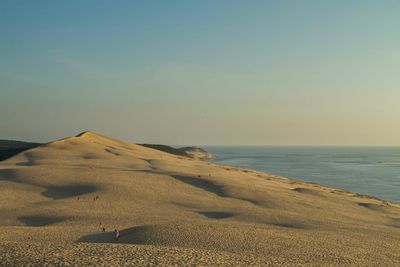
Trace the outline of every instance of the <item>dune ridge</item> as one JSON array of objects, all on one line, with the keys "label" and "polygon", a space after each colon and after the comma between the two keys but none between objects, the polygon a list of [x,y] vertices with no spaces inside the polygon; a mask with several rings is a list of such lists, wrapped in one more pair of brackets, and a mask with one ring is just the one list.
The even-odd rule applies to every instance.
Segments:
[{"label": "dune ridge", "polygon": [[[314,184],[291,180],[256,171],[220,165],[165,152],[86,131],[78,135],[51,142],[25,151],[0,163],[0,220],[0,261],[6,266],[24,266],[28,263],[41,264],[117,265],[130,264],[137,266],[160,265],[255,265],[320,265],[393,266],[400,265],[400,205],[375,198]],[[121,236],[117,241],[114,229],[119,229]]]}]

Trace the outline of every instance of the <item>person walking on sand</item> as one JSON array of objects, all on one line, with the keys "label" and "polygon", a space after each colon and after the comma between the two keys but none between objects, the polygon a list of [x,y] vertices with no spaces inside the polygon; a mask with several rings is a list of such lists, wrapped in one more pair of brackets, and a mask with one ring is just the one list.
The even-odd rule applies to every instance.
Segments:
[{"label": "person walking on sand", "polygon": [[120,233],[119,230],[115,229],[116,240],[118,241],[120,237]]}]

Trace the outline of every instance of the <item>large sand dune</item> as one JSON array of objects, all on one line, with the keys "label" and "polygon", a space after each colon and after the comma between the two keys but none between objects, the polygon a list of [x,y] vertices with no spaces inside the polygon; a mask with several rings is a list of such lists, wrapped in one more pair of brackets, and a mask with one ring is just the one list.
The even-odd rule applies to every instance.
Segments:
[{"label": "large sand dune", "polygon": [[[287,179],[259,172],[214,164],[170,154],[150,148],[124,142],[89,132],[85,132],[77,136],[53,142],[28,150],[0,163],[0,261],[2,266],[55,264],[144,266],[152,265],[315,265],[400,266],[400,207],[385,201],[344,191]],[[121,236],[116,241],[114,229],[119,229]]]}]

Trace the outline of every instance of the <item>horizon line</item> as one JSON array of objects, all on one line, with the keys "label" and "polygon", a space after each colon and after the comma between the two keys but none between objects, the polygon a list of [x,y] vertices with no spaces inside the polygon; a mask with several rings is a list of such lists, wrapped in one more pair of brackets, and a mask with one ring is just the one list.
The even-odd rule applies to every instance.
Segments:
[{"label": "horizon line", "polygon": [[[203,146],[204,147],[350,147],[359,148],[363,147],[380,148],[400,148],[400,144],[394,145],[389,145],[375,144],[371,145],[361,144],[337,144],[339,145],[333,144],[197,144],[193,143],[187,144],[172,144],[156,142],[136,142],[129,140],[121,138],[115,138],[117,139],[130,142],[134,144],[150,144],[165,145],[175,147],[195,146],[199,147]],[[34,143],[45,144],[53,141],[58,139],[43,142],[27,140],[21,140],[4,138],[0,138],[0,141],[12,141],[19,142]]]}]

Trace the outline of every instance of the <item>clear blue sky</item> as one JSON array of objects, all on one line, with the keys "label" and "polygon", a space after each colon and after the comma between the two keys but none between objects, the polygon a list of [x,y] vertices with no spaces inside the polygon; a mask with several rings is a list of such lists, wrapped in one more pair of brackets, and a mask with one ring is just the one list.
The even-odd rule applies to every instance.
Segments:
[{"label": "clear blue sky", "polygon": [[100,1],[37,1],[1,0],[0,5],[0,138],[42,141],[65,137],[87,129],[133,141],[173,144],[334,145],[400,145],[400,1],[233,1]]}]

